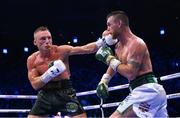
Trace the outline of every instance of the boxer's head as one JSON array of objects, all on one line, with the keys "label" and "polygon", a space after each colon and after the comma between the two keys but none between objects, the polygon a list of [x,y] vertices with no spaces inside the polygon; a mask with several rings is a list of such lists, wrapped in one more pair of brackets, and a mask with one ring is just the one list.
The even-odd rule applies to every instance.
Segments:
[{"label": "boxer's head", "polygon": [[40,26],[42,27],[38,27],[34,32],[34,46],[35,44],[38,48],[39,49],[45,50],[50,48],[49,47],[52,45],[52,37],[50,32],[48,28],[44,26]]},{"label": "boxer's head", "polygon": [[115,11],[111,12],[111,13],[107,15],[107,29],[113,36],[113,38],[117,38],[118,36],[119,35],[120,35],[124,27],[129,27],[129,21],[128,17],[125,12],[121,11]]}]

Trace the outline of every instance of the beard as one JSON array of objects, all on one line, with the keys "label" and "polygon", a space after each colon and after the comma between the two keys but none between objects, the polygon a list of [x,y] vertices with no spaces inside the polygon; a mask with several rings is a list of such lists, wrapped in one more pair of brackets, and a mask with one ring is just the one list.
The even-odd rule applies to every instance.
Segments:
[{"label": "beard", "polygon": [[113,39],[118,39],[118,37],[121,37],[121,30],[119,30],[117,31],[112,33]]},{"label": "beard", "polygon": [[115,39],[120,35],[117,33],[113,33],[112,35],[113,39]]}]

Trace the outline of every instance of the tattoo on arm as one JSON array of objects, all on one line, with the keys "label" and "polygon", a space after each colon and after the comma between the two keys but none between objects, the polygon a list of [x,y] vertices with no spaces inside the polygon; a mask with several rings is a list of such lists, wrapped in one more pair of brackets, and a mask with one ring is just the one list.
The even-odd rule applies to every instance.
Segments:
[{"label": "tattoo on arm", "polygon": [[135,60],[130,60],[126,63],[133,65],[133,67],[138,68],[142,65],[141,64],[137,62],[133,61]]}]

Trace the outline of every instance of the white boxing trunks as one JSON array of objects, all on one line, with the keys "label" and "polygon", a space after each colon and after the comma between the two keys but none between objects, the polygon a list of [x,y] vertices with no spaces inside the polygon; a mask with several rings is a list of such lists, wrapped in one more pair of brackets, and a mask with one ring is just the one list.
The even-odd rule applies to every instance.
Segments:
[{"label": "white boxing trunks", "polygon": [[123,114],[128,108],[132,107],[133,110],[137,116],[142,118],[146,117],[150,118],[157,117],[164,117],[162,118],[168,117],[167,110],[166,111],[167,103],[166,93],[164,89],[160,84],[156,83],[146,83],[148,84],[144,84],[133,89],[129,95],[121,102],[117,109],[118,112],[123,115]]}]

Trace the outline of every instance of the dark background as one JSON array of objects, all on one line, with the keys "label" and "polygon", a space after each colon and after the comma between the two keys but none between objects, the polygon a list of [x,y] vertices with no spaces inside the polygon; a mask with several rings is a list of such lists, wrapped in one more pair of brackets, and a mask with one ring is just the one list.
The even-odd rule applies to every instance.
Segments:
[{"label": "dark background", "polygon": [[[48,26],[53,36],[54,44],[58,45],[71,43],[73,46],[86,44],[97,40],[97,39],[106,28],[106,15],[113,10],[123,10],[128,14],[130,21],[130,26],[133,33],[142,38],[146,43],[150,51],[154,72],[157,77],[174,73],[179,72],[180,68],[180,45],[179,41],[180,37],[180,0],[59,0],[55,1],[51,0],[1,0],[0,5],[0,82],[0,94],[5,95],[15,94],[18,95],[36,95],[37,91],[33,90],[28,80],[27,75],[26,60],[28,56],[37,50],[33,43],[33,31],[38,27],[42,25]],[[77,92],[81,92],[95,89],[101,77],[108,67],[102,63],[95,60],[93,53],[89,55],[78,55],[70,57],[70,63],[73,85]],[[33,100],[26,100],[0,99],[0,109],[23,109],[30,109],[35,101]],[[167,94],[178,93],[180,90],[180,82],[178,77],[176,79],[160,82],[166,90]],[[168,112],[171,117],[180,116],[180,102],[178,97],[177,99],[168,100]],[[129,91],[128,89],[110,92],[110,96],[106,102],[117,102],[123,100],[128,95]],[[80,102],[85,106],[99,104],[99,100],[95,94],[90,96],[85,96],[79,97]],[[117,73],[110,83],[110,86],[118,85],[127,83],[127,80]],[[88,117],[101,117],[100,110],[93,110],[91,111],[87,111]],[[0,116],[25,116],[28,114],[6,114],[0,113]],[[116,108],[105,109],[105,116],[109,116]],[[160,28],[165,28],[165,35],[160,35]],[[75,45],[72,40],[75,35],[79,39]],[[2,51],[3,47],[8,49],[8,54],[3,54]],[[29,52],[24,52],[23,50],[24,46],[29,47]]]}]

